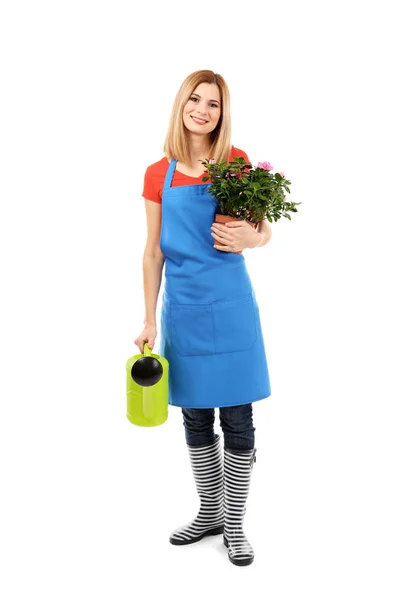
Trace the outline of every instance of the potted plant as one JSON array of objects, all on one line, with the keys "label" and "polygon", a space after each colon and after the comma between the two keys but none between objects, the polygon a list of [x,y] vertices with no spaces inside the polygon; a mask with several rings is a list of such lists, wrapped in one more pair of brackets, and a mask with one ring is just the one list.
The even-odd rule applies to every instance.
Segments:
[{"label": "potted plant", "polygon": [[256,228],[260,222],[266,218],[269,222],[276,221],[282,217],[291,219],[289,212],[297,212],[296,206],[302,203],[287,202],[285,192],[290,193],[289,186],[291,182],[285,178],[284,173],[272,173],[273,168],[269,162],[258,162],[256,167],[241,157],[235,157],[232,162],[223,161],[217,164],[213,159],[200,161],[206,168],[207,176],[201,178],[203,182],[212,181],[207,191],[219,202],[221,214],[215,214],[215,221],[224,223],[236,220],[245,220],[252,226]]}]

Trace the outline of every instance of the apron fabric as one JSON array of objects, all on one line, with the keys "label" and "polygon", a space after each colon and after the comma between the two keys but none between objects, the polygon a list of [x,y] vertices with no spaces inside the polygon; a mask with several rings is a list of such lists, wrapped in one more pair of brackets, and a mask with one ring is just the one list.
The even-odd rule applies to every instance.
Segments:
[{"label": "apron fabric", "polygon": [[207,192],[211,184],[198,184],[170,187],[177,160],[172,159],[166,174],[162,195],[162,220],[160,238],[160,246],[165,258],[165,281],[161,312],[160,344],[159,353],[169,361],[169,404],[189,408],[214,408],[251,403],[268,397],[271,393],[269,376],[258,305],[243,255],[215,249],[211,229],[216,214],[221,212],[217,200]]}]

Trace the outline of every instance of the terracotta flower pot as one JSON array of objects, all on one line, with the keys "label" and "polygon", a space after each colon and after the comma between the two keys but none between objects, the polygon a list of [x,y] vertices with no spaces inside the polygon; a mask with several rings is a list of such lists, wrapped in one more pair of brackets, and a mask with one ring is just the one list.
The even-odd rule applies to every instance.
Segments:
[{"label": "terracotta flower pot", "polygon": [[[215,217],[215,222],[220,223],[226,223],[232,221],[241,221],[241,219],[235,218],[231,216],[227,215],[220,214],[216,214]],[[257,225],[258,224],[247,221],[254,229]],[[236,254],[240,254],[243,252],[241,251],[237,251]],[[219,242],[218,245],[225,245],[223,244]]]}]

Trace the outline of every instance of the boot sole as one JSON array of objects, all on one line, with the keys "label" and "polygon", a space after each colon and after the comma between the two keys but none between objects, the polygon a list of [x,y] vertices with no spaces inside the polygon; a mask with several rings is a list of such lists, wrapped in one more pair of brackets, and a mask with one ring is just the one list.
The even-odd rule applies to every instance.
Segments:
[{"label": "boot sole", "polygon": [[174,545],[186,545],[194,543],[198,541],[207,536],[222,534],[224,529],[223,526],[206,531],[197,537],[189,540],[178,540],[173,538],[169,538],[169,542]]},{"label": "boot sole", "polygon": [[[250,557],[242,560],[229,557],[229,554],[228,557],[231,563],[237,566],[246,566],[250,565],[254,561],[254,557]],[[224,545],[229,549],[229,545],[227,540],[224,535],[223,539]]]}]

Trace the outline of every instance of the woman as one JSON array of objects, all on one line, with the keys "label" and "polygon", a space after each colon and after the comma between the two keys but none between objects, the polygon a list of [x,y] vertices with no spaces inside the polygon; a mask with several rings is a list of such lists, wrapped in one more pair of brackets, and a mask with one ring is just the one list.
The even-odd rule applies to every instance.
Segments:
[{"label": "woman", "polygon": [[[243,531],[243,522],[255,453],[251,403],[270,396],[270,383],[257,302],[243,255],[234,252],[265,245],[272,235],[267,220],[261,222],[257,230],[244,221],[221,224],[213,223],[219,206],[207,191],[209,184],[202,181],[206,171],[200,161],[213,158],[217,162],[242,156],[249,162],[247,154],[231,145],[230,97],[226,82],[220,75],[208,70],[200,70],[189,75],[183,82],[175,98],[164,148],[165,157],[146,168],[143,195],[145,200],[148,234],[143,261],[144,287],[146,313],[143,332],[134,340],[142,354],[145,341],[153,349],[156,336],[156,309],[163,268],[165,262],[165,285],[161,315],[161,337],[159,353],[169,361],[169,404],[181,407],[188,451],[201,506],[195,520],[171,533],[170,542],[176,545],[192,544],[207,535],[223,534],[230,561],[236,565],[248,565],[254,560],[254,552]],[[214,433],[214,408],[219,408],[219,418],[224,437],[224,457],[218,435]]]}]

